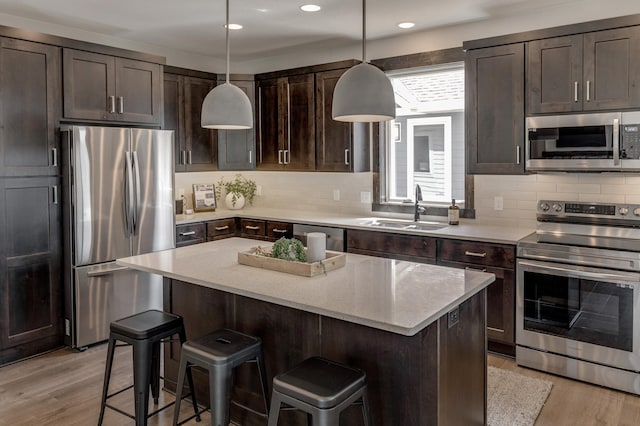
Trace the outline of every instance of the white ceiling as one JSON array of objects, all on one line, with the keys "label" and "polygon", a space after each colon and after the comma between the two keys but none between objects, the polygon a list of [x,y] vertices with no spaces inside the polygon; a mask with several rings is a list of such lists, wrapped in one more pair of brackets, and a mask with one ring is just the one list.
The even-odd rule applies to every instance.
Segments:
[{"label": "white ceiling", "polygon": [[[52,24],[145,44],[154,45],[209,57],[224,58],[225,49],[224,38],[225,0],[0,0],[0,14]],[[361,0],[311,0],[307,1],[322,6],[322,11],[314,13],[304,13],[298,9],[307,0],[230,0],[231,22],[242,24],[245,29],[231,32],[231,48],[234,60],[253,59],[318,48],[318,46],[338,46],[352,44],[361,38]],[[367,5],[367,35],[370,40],[383,39],[447,26],[534,14],[545,8],[573,5],[578,9],[584,0],[368,0]],[[403,21],[414,21],[417,25],[411,30],[398,29],[397,24]]]}]

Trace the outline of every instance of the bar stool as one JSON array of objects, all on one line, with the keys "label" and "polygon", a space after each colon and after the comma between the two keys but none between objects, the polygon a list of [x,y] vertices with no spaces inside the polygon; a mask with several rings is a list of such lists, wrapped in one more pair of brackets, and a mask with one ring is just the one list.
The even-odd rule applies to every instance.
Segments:
[{"label": "bar stool", "polygon": [[[173,402],[149,414],[148,409],[149,388],[151,388],[154,403],[158,405],[160,372],[160,344],[162,340],[177,334],[181,343],[187,341],[182,317],[172,314],[156,310],[150,310],[120,319],[111,323],[100,413],[98,426],[102,424],[105,408],[112,409],[135,420],[137,426],[146,425],[149,417],[169,407]],[[132,345],[133,353],[133,366],[134,384],[109,395],[108,392],[115,347]],[[135,416],[107,403],[107,399],[134,387],[135,403]],[[195,415],[199,422],[199,415],[195,399],[193,381],[190,373],[188,379]],[[117,340],[125,343],[117,345]]]},{"label": "bar stool", "polygon": [[231,399],[233,369],[246,362],[256,362],[261,382],[265,409],[265,413],[259,413],[237,402],[233,401],[235,405],[267,418],[268,414],[268,393],[262,349],[261,339],[228,329],[223,329],[214,332],[192,341],[187,341],[182,347],[180,365],[177,384],[176,401],[173,424],[174,426],[178,424],[181,395],[184,380],[185,372],[189,373],[192,366],[198,366],[208,370],[209,375],[211,426],[229,426],[229,411]]},{"label": "bar stool", "polygon": [[339,364],[329,360],[317,357],[307,359],[290,370],[273,378],[273,389],[268,426],[277,426],[281,403],[288,405],[282,409],[298,409],[307,413],[309,418],[309,424],[315,426],[334,426],[339,424],[340,413],[350,405],[356,403],[361,404],[364,424],[370,426],[368,398],[367,394],[366,375],[363,371]]}]

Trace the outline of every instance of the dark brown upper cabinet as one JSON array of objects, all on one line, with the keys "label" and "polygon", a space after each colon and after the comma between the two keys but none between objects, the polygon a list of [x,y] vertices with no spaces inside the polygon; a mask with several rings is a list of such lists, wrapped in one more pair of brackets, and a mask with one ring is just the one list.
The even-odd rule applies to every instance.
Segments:
[{"label": "dark brown upper cabinet", "polygon": [[261,80],[256,82],[258,102],[257,100],[258,148],[257,169],[266,170],[315,171],[315,136],[314,73]]},{"label": "dark brown upper cabinet", "polygon": [[59,173],[59,155],[56,128],[60,115],[61,103],[60,48],[48,45],[0,37],[0,115],[0,176],[55,175]]},{"label": "dark brown upper cabinet", "polygon": [[640,107],[640,27],[628,27],[532,41],[528,45],[527,80],[527,92],[529,96],[527,104],[527,114],[536,114],[627,109]]},{"label": "dark brown upper cabinet", "polygon": [[316,170],[321,171],[348,172],[370,171],[370,156],[369,123],[351,123],[335,121],[332,117],[333,92],[340,77],[348,69],[340,69],[315,73],[316,99],[315,115],[316,123]]},{"label": "dark brown upper cabinet", "polygon": [[162,74],[160,65],[153,63],[70,49],[63,49],[64,106],[64,117],[70,119],[157,124],[162,124]]},{"label": "dark brown upper cabinet", "polygon": [[519,43],[508,45],[468,50],[465,61],[465,121],[467,144],[467,172],[471,174],[524,174],[524,119],[525,43]]},{"label": "dark brown upper cabinet", "polygon": [[[256,154],[255,129],[257,125],[256,122],[251,129],[241,130],[218,130],[218,166],[219,170],[253,170],[256,166]],[[230,82],[238,87],[246,93],[251,103],[254,110],[255,86],[254,81],[232,81]],[[218,84],[223,84],[220,80]]]},{"label": "dark brown upper cabinet", "polygon": [[207,94],[216,86],[215,80],[183,75],[164,73],[164,129],[175,131],[175,172],[210,171],[217,169],[217,139],[215,130],[206,129],[201,127],[201,113],[202,103]]}]

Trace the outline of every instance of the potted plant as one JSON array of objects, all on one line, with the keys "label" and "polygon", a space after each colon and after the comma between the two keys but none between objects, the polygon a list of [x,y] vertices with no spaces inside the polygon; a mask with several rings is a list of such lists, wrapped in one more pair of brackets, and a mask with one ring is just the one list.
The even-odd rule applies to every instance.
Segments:
[{"label": "potted plant", "polygon": [[257,187],[255,182],[245,177],[238,173],[232,181],[225,181],[223,176],[218,183],[218,188],[224,188],[225,192],[225,204],[230,209],[242,209],[247,200],[251,205],[256,194]]}]

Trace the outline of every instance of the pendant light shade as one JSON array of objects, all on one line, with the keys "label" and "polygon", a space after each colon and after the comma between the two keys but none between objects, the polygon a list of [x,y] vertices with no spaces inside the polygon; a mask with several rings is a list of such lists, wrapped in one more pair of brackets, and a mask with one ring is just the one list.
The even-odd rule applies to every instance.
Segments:
[{"label": "pendant light shade", "polygon": [[253,127],[253,115],[250,101],[246,94],[238,87],[229,82],[229,64],[230,60],[229,37],[229,0],[226,1],[226,83],[217,86],[208,93],[203,102],[201,113],[201,125],[203,128],[216,129],[248,129]]},{"label": "pendant light shade", "polygon": [[337,121],[352,122],[366,122],[387,121],[395,118],[396,114],[395,94],[390,79],[378,68],[366,62],[366,0],[363,0],[362,7],[363,11],[362,36],[362,63],[354,66],[342,75],[338,81],[334,90],[332,109],[332,118]]}]

